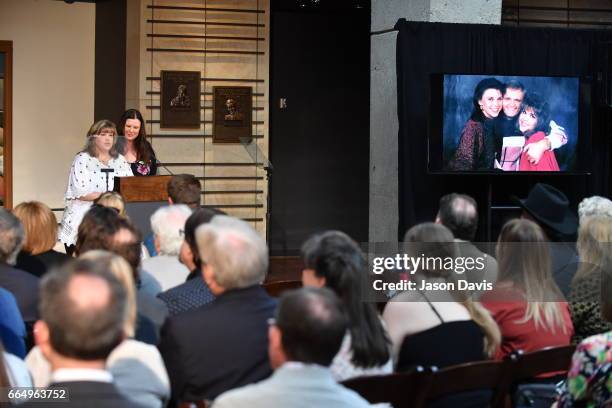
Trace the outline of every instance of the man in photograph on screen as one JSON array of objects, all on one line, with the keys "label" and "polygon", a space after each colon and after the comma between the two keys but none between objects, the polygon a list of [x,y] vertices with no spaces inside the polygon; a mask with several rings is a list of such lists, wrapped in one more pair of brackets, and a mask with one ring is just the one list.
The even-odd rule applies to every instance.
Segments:
[{"label": "man in photograph on screen", "polygon": [[[507,154],[503,154],[502,148],[505,142],[506,146],[514,147],[517,141],[513,139],[505,140],[504,138],[521,135],[523,133],[519,129],[519,118],[526,90],[524,86],[521,82],[514,80],[510,80],[505,85],[505,90],[502,103],[503,111],[499,116],[495,126],[496,152],[498,162],[495,167],[507,171],[518,171],[518,167],[517,157],[508,159]],[[549,124],[550,130],[543,138],[537,142],[524,145],[523,152],[526,160],[533,165],[537,166],[542,158],[546,153],[563,146],[567,143],[567,136],[564,128],[559,126],[553,119]],[[514,168],[509,168],[508,162],[517,164]]]}]

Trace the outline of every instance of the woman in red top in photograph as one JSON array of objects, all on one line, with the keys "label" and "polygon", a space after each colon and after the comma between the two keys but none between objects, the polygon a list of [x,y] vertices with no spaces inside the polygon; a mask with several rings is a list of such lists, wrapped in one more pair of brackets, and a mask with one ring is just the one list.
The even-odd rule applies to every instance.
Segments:
[{"label": "woman in red top in photograph", "polygon": [[569,311],[569,307],[551,274],[551,262],[548,243],[542,230],[536,223],[526,219],[514,219],[505,224],[499,236],[497,247],[497,258],[499,270],[498,282],[492,291],[485,293],[481,299],[482,304],[489,310],[501,330],[502,342],[495,354],[496,359],[502,359],[515,350],[534,351],[547,347],[569,345],[574,330]]},{"label": "woman in red top in photograph", "polygon": [[[518,120],[519,131],[526,137],[525,146],[545,140],[548,132],[549,134],[549,109],[548,105],[537,93],[529,93],[525,96],[522,108]],[[537,163],[532,159],[530,159],[526,150],[521,154],[519,167],[519,171],[560,171],[555,155],[549,146],[548,150],[544,151],[540,159]]]}]

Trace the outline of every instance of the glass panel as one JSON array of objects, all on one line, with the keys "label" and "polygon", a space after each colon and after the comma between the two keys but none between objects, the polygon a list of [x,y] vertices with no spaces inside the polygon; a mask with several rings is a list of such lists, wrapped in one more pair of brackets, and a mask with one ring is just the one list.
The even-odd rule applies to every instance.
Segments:
[{"label": "glass panel", "polygon": [[5,53],[0,53],[0,205],[4,205],[4,197],[5,193],[4,182],[4,144],[5,110],[4,102],[5,100],[4,86],[5,68],[5,62],[6,58]]}]

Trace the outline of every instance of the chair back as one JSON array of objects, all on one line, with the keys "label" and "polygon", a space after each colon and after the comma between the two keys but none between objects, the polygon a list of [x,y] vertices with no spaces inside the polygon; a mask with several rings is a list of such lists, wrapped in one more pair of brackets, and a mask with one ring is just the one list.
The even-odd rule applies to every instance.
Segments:
[{"label": "chair back", "polygon": [[412,371],[404,373],[397,373],[385,375],[356,377],[342,382],[342,385],[358,393],[365,399],[372,404],[383,403],[389,403],[395,408],[416,408],[420,407],[419,394],[425,389],[429,387],[434,371],[430,368],[425,368],[418,366]]},{"label": "chair back", "polygon": [[179,403],[179,408],[209,408],[210,404],[206,401],[198,401],[196,402],[183,402]]},{"label": "chair back", "polygon": [[301,280],[284,280],[282,281],[277,281],[264,283],[263,286],[269,295],[276,298],[281,296],[283,292],[290,290],[302,288],[302,284]]},{"label": "chair back", "polygon": [[466,363],[444,368],[434,374],[432,383],[424,398],[424,402],[427,404],[439,398],[461,398],[461,393],[468,393],[472,392],[471,397],[466,395],[466,399],[473,399],[477,393],[480,398],[486,399],[485,406],[501,406],[509,388],[511,373],[511,361],[500,362],[496,361],[482,361]]},{"label": "chair back", "polygon": [[515,359],[513,372],[512,383],[521,382],[532,379],[543,374],[558,372],[567,372],[570,366],[572,357],[576,347],[571,346],[550,347],[528,353],[524,353],[520,350],[512,353],[510,359]]}]

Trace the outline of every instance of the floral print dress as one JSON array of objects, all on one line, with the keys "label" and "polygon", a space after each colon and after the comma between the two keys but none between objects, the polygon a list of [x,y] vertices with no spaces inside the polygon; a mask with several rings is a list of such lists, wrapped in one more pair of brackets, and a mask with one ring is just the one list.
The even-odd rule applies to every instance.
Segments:
[{"label": "floral print dress", "polygon": [[558,402],[558,408],[577,407],[593,408],[598,407],[612,407],[612,375],[612,330],[606,333],[589,337],[579,344],[573,357],[566,384]]}]

